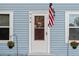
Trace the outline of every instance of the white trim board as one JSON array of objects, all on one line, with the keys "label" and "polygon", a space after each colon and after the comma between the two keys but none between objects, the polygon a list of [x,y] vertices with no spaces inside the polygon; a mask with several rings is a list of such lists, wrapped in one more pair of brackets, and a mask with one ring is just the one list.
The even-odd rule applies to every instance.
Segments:
[{"label": "white trim board", "polygon": [[[74,40],[69,40],[69,14],[79,14],[79,10],[69,10],[65,11],[65,42],[68,43],[73,41]],[[78,41],[79,43],[79,40]]]}]

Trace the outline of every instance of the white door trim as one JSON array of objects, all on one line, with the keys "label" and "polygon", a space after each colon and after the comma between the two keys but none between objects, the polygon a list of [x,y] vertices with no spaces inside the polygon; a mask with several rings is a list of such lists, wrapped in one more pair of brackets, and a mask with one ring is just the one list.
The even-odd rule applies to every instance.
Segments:
[{"label": "white door trim", "polygon": [[[31,41],[32,43],[31,39],[32,35],[31,36],[32,30],[31,32],[32,26],[31,28],[32,24],[31,18],[33,13],[36,14],[47,14],[48,16],[48,11],[46,10],[41,10],[35,11],[37,10],[33,11],[29,11],[29,55],[31,52]],[[48,26],[48,54],[50,54],[50,28]]]}]

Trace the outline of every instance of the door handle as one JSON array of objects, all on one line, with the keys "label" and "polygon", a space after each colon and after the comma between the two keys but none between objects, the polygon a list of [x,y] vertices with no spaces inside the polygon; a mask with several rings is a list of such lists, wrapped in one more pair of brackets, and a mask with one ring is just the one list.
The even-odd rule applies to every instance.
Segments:
[{"label": "door handle", "polygon": [[46,34],[47,35],[48,35],[47,31]]}]

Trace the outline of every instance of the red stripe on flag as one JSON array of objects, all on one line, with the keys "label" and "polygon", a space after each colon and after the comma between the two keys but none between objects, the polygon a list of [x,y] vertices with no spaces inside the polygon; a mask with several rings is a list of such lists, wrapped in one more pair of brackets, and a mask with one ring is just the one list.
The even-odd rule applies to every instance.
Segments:
[{"label": "red stripe on flag", "polygon": [[53,25],[53,21],[50,15],[49,16],[50,20]]},{"label": "red stripe on flag", "polygon": [[54,17],[51,11],[49,9],[49,14],[50,12],[49,16],[50,14],[53,19],[54,21]]},{"label": "red stripe on flag", "polygon": [[49,27],[53,25],[51,23],[50,20],[48,25]]}]

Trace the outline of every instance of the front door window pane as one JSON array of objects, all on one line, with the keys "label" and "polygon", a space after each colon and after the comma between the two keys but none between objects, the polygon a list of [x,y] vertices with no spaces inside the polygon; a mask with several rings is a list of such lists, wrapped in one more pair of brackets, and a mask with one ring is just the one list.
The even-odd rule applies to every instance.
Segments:
[{"label": "front door window pane", "polygon": [[44,40],[44,16],[35,16],[34,20],[35,18],[34,22],[35,21],[34,26],[34,30],[35,34],[34,32],[35,40]]}]

